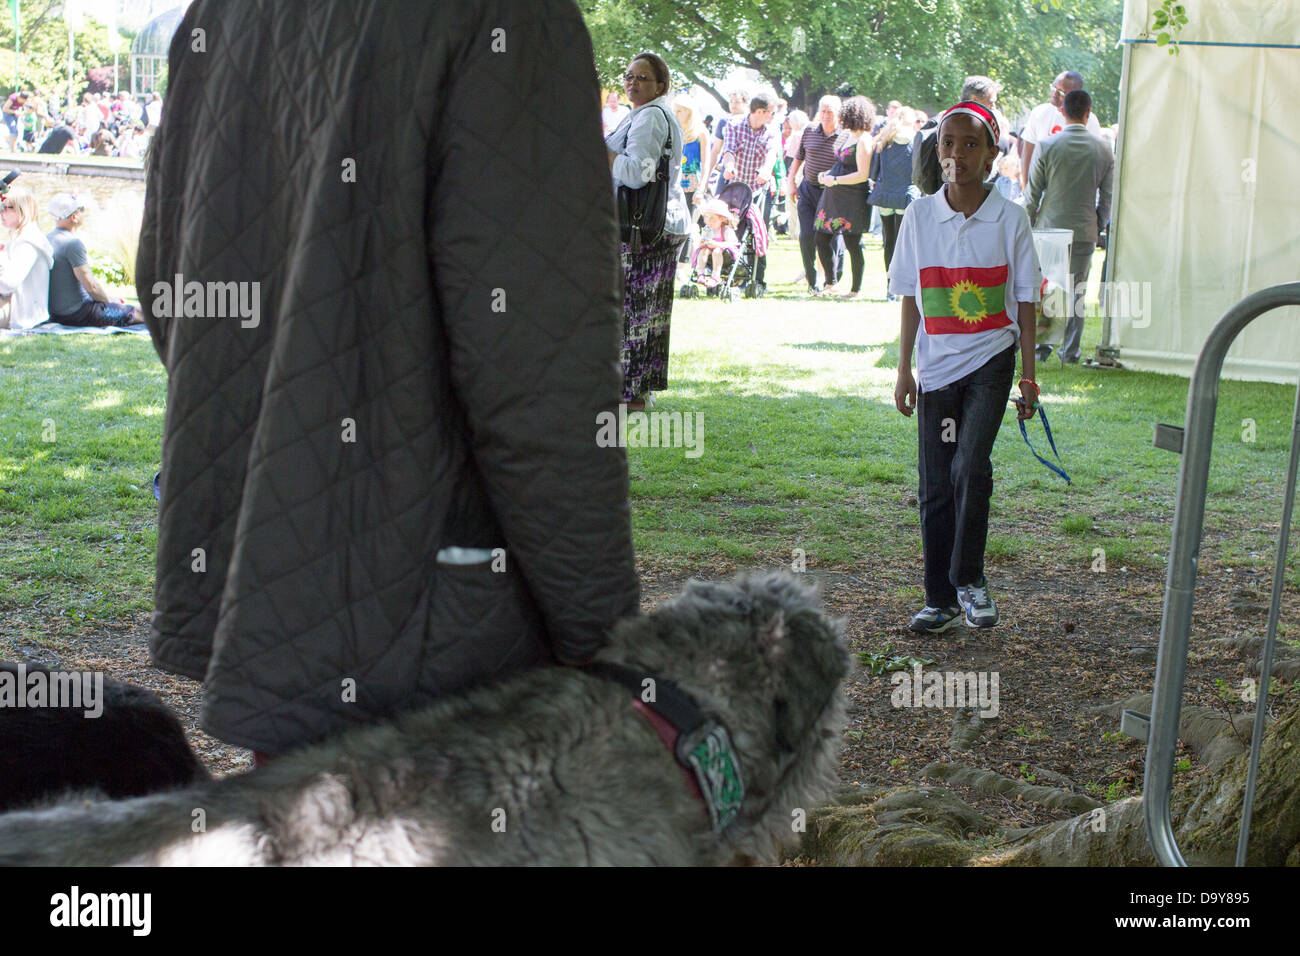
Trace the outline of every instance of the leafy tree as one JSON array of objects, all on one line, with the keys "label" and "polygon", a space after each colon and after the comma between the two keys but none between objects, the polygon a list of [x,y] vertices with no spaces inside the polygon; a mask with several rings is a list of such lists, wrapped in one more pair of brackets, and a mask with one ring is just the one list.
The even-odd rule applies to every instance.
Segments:
[{"label": "leafy tree", "polygon": [[601,81],[616,88],[627,61],[639,51],[650,49],[664,56],[679,83],[699,84],[726,103],[717,81],[739,67],[753,70],[795,105],[806,109],[843,83],[876,100],[898,99],[932,112],[952,102],[967,74],[984,73],[1004,84],[1000,105],[1011,114],[1045,100],[1052,77],[1065,69],[1080,69],[1103,122],[1114,118],[1118,100],[1120,52],[1115,48],[1122,20],[1122,0],[1069,0],[1061,7],[1042,8],[1040,0],[827,0],[821,3],[793,0],[579,0],[593,38]]},{"label": "leafy tree", "polygon": [[[68,83],[68,29],[60,13],[62,4],[59,0],[24,0],[21,6],[21,24],[18,87],[58,96],[66,96]],[[88,70],[98,67],[113,67],[113,54],[107,28],[90,17],[85,17],[81,30],[74,34],[73,93],[78,99],[89,87]],[[0,89],[6,95],[14,90],[14,35],[13,22],[7,6],[0,6]],[[119,52],[119,60],[124,76],[129,67],[128,40],[124,39]]]}]

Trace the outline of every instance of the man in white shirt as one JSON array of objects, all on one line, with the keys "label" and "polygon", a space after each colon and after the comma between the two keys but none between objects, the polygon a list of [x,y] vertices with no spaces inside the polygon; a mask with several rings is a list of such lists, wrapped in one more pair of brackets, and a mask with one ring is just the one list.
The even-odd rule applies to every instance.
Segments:
[{"label": "man in white shirt", "polygon": [[1080,340],[1085,313],[1084,300],[1093,253],[1101,231],[1105,229],[1109,219],[1114,169],[1114,157],[1107,142],[1085,132],[1085,121],[1091,114],[1091,98],[1085,90],[1068,93],[1063,104],[1068,123],[1063,131],[1047,138],[1036,152],[1034,167],[1030,174],[1026,205],[1032,223],[1039,228],[1068,229],[1072,231],[1069,301],[1069,312],[1060,352],[1061,360],[1066,363],[1079,362]]},{"label": "man in white shirt", "polygon": [[[1035,148],[1048,137],[1062,131],[1066,125],[1066,119],[1062,110],[1065,94],[1083,88],[1083,79],[1079,72],[1071,70],[1059,74],[1053,82],[1050,102],[1041,104],[1031,111],[1021,134],[1021,168],[1020,179],[1022,190],[1027,190],[1029,173],[1032,168],[1032,161]],[[1097,137],[1101,136],[1100,123],[1091,113],[1086,126],[1087,131]]]},{"label": "man in white shirt", "polygon": [[630,112],[629,108],[621,104],[618,93],[612,91],[607,95],[606,104],[602,111],[603,133],[606,137],[616,129],[624,117]]}]

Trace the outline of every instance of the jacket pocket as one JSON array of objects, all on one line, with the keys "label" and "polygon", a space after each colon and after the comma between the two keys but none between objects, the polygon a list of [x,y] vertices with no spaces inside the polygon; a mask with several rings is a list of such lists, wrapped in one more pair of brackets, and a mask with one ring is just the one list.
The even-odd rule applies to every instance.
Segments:
[{"label": "jacket pocket", "polygon": [[550,658],[538,612],[518,570],[512,567],[505,550],[499,549],[495,560],[470,564],[438,562],[435,569],[419,692],[439,696],[543,662]]}]

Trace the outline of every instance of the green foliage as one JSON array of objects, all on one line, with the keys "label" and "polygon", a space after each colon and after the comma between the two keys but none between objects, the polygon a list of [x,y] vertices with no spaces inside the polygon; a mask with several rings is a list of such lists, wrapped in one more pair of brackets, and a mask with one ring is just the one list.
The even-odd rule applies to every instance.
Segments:
[{"label": "green foliage", "polygon": [[674,87],[698,82],[726,102],[719,85],[735,68],[751,68],[797,107],[806,109],[845,82],[879,103],[894,98],[932,113],[954,101],[966,74],[986,74],[1003,84],[999,105],[1009,116],[1044,101],[1052,78],[1067,68],[1081,71],[1101,122],[1111,122],[1117,114],[1121,53],[1116,47],[1122,20],[1122,0],[1072,0],[1066,5],[1050,0],[872,0],[810,4],[790,0],[578,0],[593,38],[598,71],[604,85],[618,89],[625,65],[638,52],[649,50],[664,56],[674,74]]},{"label": "green foliage", "polygon": [[1171,0],[1162,0],[1162,5],[1153,12],[1151,28],[1143,35],[1148,36],[1154,31],[1157,46],[1167,46],[1170,55],[1177,55],[1179,51],[1179,38],[1182,30],[1189,22],[1184,6]]},{"label": "green foliage", "polygon": [[882,652],[874,652],[864,651],[859,653],[859,662],[874,675],[903,670],[910,670],[918,665],[923,667],[934,664],[934,660],[894,654],[893,645],[887,645]]},{"label": "green foliage", "polygon": [[1242,698],[1240,690],[1230,685],[1223,678],[1215,678],[1216,695],[1222,700],[1228,703],[1236,704],[1241,702]]},{"label": "green foliage", "polygon": [[91,272],[106,285],[119,286],[127,285],[129,281],[123,266],[117,262],[102,263],[96,259],[91,259]]},{"label": "green foliage", "polygon": [[1105,800],[1108,802],[1115,802],[1126,797],[1130,788],[1129,782],[1124,780],[1111,782],[1107,787],[1105,793]]},{"label": "green foliage", "polygon": [[[17,79],[18,86],[45,95],[66,96],[68,83],[68,28],[60,13],[62,5],[58,0],[24,0],[21,10],[21,29]],[[78,99],[88,86],[86,73],[91,68],[113,65],[113,53],[107,28],[87,15],[80,31],[74,34],[73,53],[74,94]],[[7,5],[0,5],[0,88],[6,95],[12,91],[15,74],[13,21]],[[119,66],[124,85],[129,72],[129,39],[124,37],[119,48]]]}]

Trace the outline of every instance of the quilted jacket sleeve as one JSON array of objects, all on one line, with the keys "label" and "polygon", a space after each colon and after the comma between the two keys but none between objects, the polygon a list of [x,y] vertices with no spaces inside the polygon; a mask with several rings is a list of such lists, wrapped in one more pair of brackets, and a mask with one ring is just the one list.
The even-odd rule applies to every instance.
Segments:
[{"label": "quilted jacket sleeve", "polygon": [[538,605],[554,652],[564,663],[582,663],[604,643],[606,630],[617,618],[636,611],[640,597],[631,539],[626,459],[622,448],[598,446],[598,415],[615,410],[619,398],[622,297],[619,250],[608,167],[599,117],[599,94],[588,32],[571,0],[484,5],[484,17],[451,64],[450,85],[431,140],[427,226],[431,269],[450,350],[452,380],[471,432],[471,447],[506,542]]},{"label": "quilted jacket sleeve", "polygon": [[[163,165],[155,159],[164,153],[163,141],[168,129],[167,124],[161,122],[151,141],[146,167],[146,188],[143,219],[137,248],[136,273],[136,289],[146,326],[149,330],[153,344],[164,366],[167,366],[167,335],[171,320],[158,317],[154,305],[155,300],[154,287],[161,279],[160,256],[166,249],[166,243],[160,240],[160,233],[168,228],[163,219],[170,216],[179,202],[178,185],[164,182]],[[188,35],[188,31],[177,29],[176,36]]]}]

